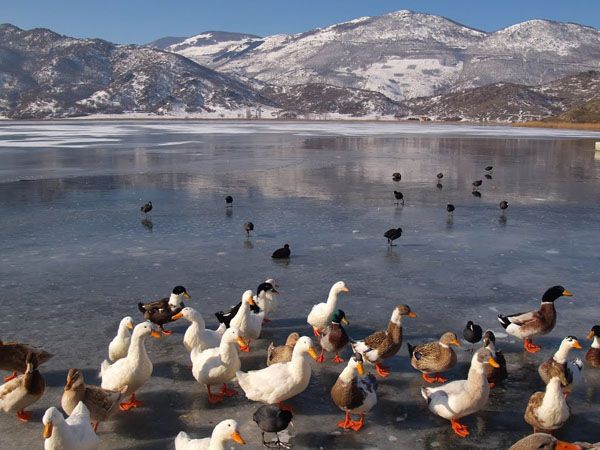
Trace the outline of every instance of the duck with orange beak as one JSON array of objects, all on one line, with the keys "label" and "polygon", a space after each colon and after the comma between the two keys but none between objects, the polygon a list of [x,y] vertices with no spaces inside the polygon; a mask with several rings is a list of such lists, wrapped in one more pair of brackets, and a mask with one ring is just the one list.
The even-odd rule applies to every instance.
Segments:
[{"label": "duck with orange beak", "polygon": [[[422,372],[423,379],[429,383],[436,382],[445,382],[448,380],[440,376],[439,373],[447,371],[453,368],[457,361],[457,357],[455,352],[449,345],[461,346],[457,339],[456,333],[450,332],[445,332],[437,342],[430,342],[413,347],[410,343],[407,343],[409,354],[411,357],[411,365],[416,369]],[[435,377],[428,376],[429,373],[435,373]]]},{"label": "duck with orange beak", "polygon": [[561,286],[555,286],[548,289],[543,295],[540,307],[538,310],[523,313],[519,313],[506,316],[498,315],[498,319],[508,333],[520,339],[524,339],[524,346],[525,350],[531,353],[537,353],[542,347],[533,344],[532,339],[549,333],[555,327],[557,316],[554,301],[563,296],[572,296],[573,294],[567,291]]},{"label": "duck with orange beak", "polygon": [[191,439],[189,435],[183,431],[180,432],[175,439],[175,450],[225,450],[225,442],[232,440],[243,445],[245,442],[239,432],[237,421],[230,419],[219,422],[214,428],[210,438],[196,439]]},{"label": "duck with orange beak", "polygon": [[250,307],[255,304],[252,290],[248,290],[244,292],[242,299],[242,304],[235,317],[231,320],[230,325],[233,328],[237,328],[240,333],[240,337],[246,341],[246,345],[239,351],[249,352],[251,340],[258,338],[261,332],[264,315],[264,311],[261,311],[257,314],[252,313]]},{"label": "duck with orange beak", "polygon": [[134,327],[129,348],[126,357],[118,360],[111,365],[107,360],[104,360],[101,366],[100,376],[102,379],[101,387],[108,390],[121,392],[124,396],[131,395],[131,400],[120,404],[120,409],[125,411],[132,408],[136,408],[143,405],[143,402],[136,400],[135,392],[150,379],[153,369],[153,365],[147,354],[145,346],[145,338],[150,335],[156,338],[162,337],[158,332],[154,330],[151,323],[147,322],[143,322]]},{"label": "duck with orange beak", "polygon": [[[350,358],[346,368],[342,372],[331,390],[331,396],[333,401],[340,409],[346,413],[345,421],[337,423],[338,427],[359,431],[363,426],[365,414],[373,408],[377,402],[377,392],[378,382],[372,374],[365,375],[365,371],[363,365],[363,358],[360,353],[356,353]],[[360,421],[351,421],[350,414],[360,414]]]},{"label": "duck with orange beak", "polygon": [[47,409],[43,417],[44,431],[43,433],[45,450],[96,450],[100,445],[100,440],[94,431],[90,423],[90,414],[87,408],[81,400],[76,406],[69,417],[65,420],[62,414],[54,407]]},{"label": "duck with orange beak", "polygon": [[191,298],[184,287],[180,285],[173,287],[171,295],[167,298],[163,298],[157,301],[144,304],[140,302],[138,305],[139,312],[143,313],[145,319],[159,326],[161,332],[167,335],[171,335],[172,331],[163,329],[163,325],[174,320],[173,316],[180,312],[185,306],[183,302],[183,298]]}]

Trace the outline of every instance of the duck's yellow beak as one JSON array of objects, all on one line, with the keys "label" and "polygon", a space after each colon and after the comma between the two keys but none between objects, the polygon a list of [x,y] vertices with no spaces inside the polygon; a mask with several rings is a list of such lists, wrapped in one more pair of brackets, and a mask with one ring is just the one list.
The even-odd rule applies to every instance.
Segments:
[{"label": "duck's yellow beak", "polygon": [[245,442],[237,430],[231,435],[231,439],[232,439],[236,442],[243,445]]},{"label": "duck's yellow beak", "polygon": [[558,450],[582,450],[582,448],[578,445],[572,444],[562,441],[558,440],[556,443],[555,449]]},{"label": "duck's yellow beak", "polygon": [[562,292],[562,295],[565,296],[572,296],[573,294],[565,290],[565,291]]},{"label": "duck's yellow beak", "polygon": [[348,320],[347,321],[346,317],[343,317],[342,320],[343,323],[347,325],[349,325],[350,324]]},{"label": "duck's yellow beak", "polygon": [[410,312],[408,315],[411,317],[412,317],[416,318],[417,316],[414,312]]},{"label": "duck's yellow beak", "polygon": [[313,347],[310,347],[308,350],[309,355],[314,359],[317,359],[318,357],[318,356],[315,351]]},{"label": "duck's yellow beak", "polygon": [[357,365],[357,369],[359,374],[362,375],[364,375],[365,371],[364,370],[363,363],[361,362],[360,361]]},{"label": "duck's yellow beak", "polygon": [[186,292],[184,292],[183,295],[184,297],[189,299],[190,297],[191,299],[191,295]]},{"label": "duck's yellow beak", "polygon": [[176,314],[171,317],[172,320],[176,320],[183,317],[183,314],[180,312]]},{"label": "duck's yellow beak", "polygon": [[457,346],[461,346],[460,342],[455,339],[452,342],[451,340],[451,344],[453,344]]},{"label": "duck's yellow beak", "polygon": [[155,338],[161,338],[161,334],[160,334],[154,330],[151,330],[151,331],[150,335]]},{"label": "duck's yellow beak", "polygon": [[240,337],[239,336],[236,340],[236,341],[240,347],[246,347],[246,344],[244,340]]},{"label": "duck's yellow beak", "polygon": [[133,322],[131,321],[129,322],[128,322],[127,326],[129,329],[133,329],[134,327]]},{"label": "duck's yellow beak", "polygon": [[254,305],[255,303],[252,296],[251,295],[248,299],[248,301],[250,305]]},{"label": "duck's yellow beak", "polygon": [[582,347],[577,340],[573,342],[573,347],[578,349],[582,349]]},{"label": "duck's yellow beak", "polygon": [[341,290],[345,292],[349,292],[349,289],[348,288],[344,286]]},{"label": "duck's yellow beak", "polygon": [[490,358],[488,361],[488,362],[492,367],[496,368],[500,368],[500,365],[496,362],[494,358]]},{"label": "duck's yellow beak", "polygon": [[594,331],[592,331],[587,335],[587,339],[591,339],[593,338],[595,334]]},{"label": "duck's yellow beak", "polygon": [[47,439],[51,437],[52,436],[53,424],[51,423],[47,423],[44,428],[43,437],[43,438]]}]

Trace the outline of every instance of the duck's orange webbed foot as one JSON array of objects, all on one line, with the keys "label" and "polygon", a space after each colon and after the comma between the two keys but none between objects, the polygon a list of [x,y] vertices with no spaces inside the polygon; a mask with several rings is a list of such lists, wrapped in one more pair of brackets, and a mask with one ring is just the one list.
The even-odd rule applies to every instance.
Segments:
[{"label": "duck's orange webbed foot", "polygon": [[452,427],[455,433],[461,437],[465,437],[469,435],[470,434],[466,425],[461,424],[456,420],[451,420]]},{"label": "duck's orange webbed foot", "polygon": [[342,421],[337,423],[336,425],[339,427],[346,429],[350,427],[350,425],[352,422],[350,419],[349,412],[346,412],[346,415],[345,420]]},{"label": "duck's orange webbed foot", "polygon": [[438,382],[442,382],[443,383],[448,381],[448,379],[440,376],[439,373],[436,373],[436,375],[434,381]]},{"label": "duck's orange webbed foot", "polygon": [[313,327],[313,331],[314,335],[318,337],[322,335],[321,334],[319,330],[317,328]]},{"label": "duck's orange webbed foot", "polygon": [[238,394],[238,392],[236,390],[227,388],[226,383],[223,383],[221,392],[220,393],[221,396],[228,397],[233,396]]},{"label": "duck's orange webbed foot", "polygon": [[533,344],[531,339],[525,339],[524,342],[524,347],[527,352],[532,353],[536,353],[541,350],[541,347]]},{"label": "duck's orange webbed foot", "polygon": [[326,361],[324,357],[324,349],[322,349],[321,353],[317,359],[316,357],[316,361],[320,363],[324,363]]},{"label": "duck's orange webbed foot", "polygon": [[4,378],[4,382],[7,382],[17,377],[18,375],[16,371],[14,371],[13,374]]},{"label": "duck's orange webbed foot", "polygon": [[29,422],[32,418],[32,413],[33,412],[29,411],[22,410],[17,412],[17,416],[20,421],[25,423]]},{"label": "duck's orange webbed foot", "polygon": [[382,377],[386,377],[389,376],[389,368],[388,366],[384,366],[380,364],[376,364],[376,370],[378,374]]},{"label": "duck's orange webbed foot", "polygon": [[340,358],[338,355],[338,354],[337,352],[333,360],[335,363],[339,363],[344,362],[344,359]]},{"label": "duck's orange webbed foot", "polygon": [[135,395],[136,394],[132,394],[129,402],[124,402],[119,405],[120,409],[123,411],[127,411],[131,409],[132,408],[136,408],[144,405],[142,404],[145,404],[141,401],[136,400]]},{"label": "duck's orange webbed foot", "polygon": [[223,397],[220,395],[212,394],[210,389],[210,385],[207,385],[207,386],[209,397],[208,399],[211,404],[215,404],[219,402],[223,401]]},{"label": "duck's orange webbed foot", "polygon": [[277,403],[277,404],[282,410],[286,411],[290,411],[294,416],[294,411],[292,406],[290,405],[285,405],[281,402]]},{"label": "duck's orange webbed foot", "polygon": [[423,379],[427,382],[430,383],[432,383],[436,381],[436,377],[431,377],[427,375],[427,374],[423,372],[422,375]]}]

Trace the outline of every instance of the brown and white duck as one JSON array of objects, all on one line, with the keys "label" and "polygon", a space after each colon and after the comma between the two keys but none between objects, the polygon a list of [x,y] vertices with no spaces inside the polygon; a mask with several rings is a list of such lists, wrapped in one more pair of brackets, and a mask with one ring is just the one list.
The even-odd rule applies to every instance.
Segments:
[{"label": "brown and white duck", "polygon": [[403,338],[402,319],[403,316],[417,317],[417,315],[411,311],[408,305],[401,304],[396,307],[393,312],[390,321],[386,330],[381,330],[374,333],[361,340],[351,343],[355,352],[361,353],[365,362],[376,366],[377,373],[383,377],[389,376],[389,368],[382,365],[383,361],[395,355],[401,347]]},{"label": "brown and white duck", "polygon": [[[340,409],[346,413],[345,420],[337,423],[337,426],[346,429],[350,428],[356,431],[360,430],[363,425],[365,413],[371,410],[377,402],[377,395],[376,393],[378,385],[376,378],[371,374],[366,375],[363,366],[363,359],[360,353],[355,353],[350,359],[346,367],[339,376],[330,393],[333,401]],[[360,414],[361,417],[359,421],[352,421],[349,414]]]},{"label": "brown and white duck", "polygon": [[300,337],[299,333],[293,332],[288,335],[285,345],[278,346],[274,346],[272,341],[268,348],[267,359],[267,366],[281,362],[287,362],[291,361],[293,350],[296,343]]},{"label": "brown and white duck", "polygon": [[38,366],[46,362],[54,356],[54,355],[39,348],[33,347],[27,344],[15,342],[4,342],[0,339],[0,370],[10,371],[14,373],[10,376],[4,378],[5,383],[17,377],[17,373],[24,373],[26,369],[26,357],[29,352],[34,353],[37,359]]},{"label": "brown and white duck", "polygon": [[98,424],[105,421],[114,413],[119,410],[119,404],[122,398],[122,392],[107,390],[97,386],[86,385],[82,372],[78,369],[72,368],[68,371],[67,380],[61,400],[61,406],[65,413],[70,416],[81,400],[89,411],[90,417],[90,421],[94,423],[94,431],[97,431]]},{"label": "brown and white duck", "polygon": [[569,366],[568,361],[569,352],[574,348],[578,349],[582,348],[575,336],[567,336],[562,341],[559,348],[552,357],[538,367],[538,372],[543,381],[547,384],[554,377],[558,377],[562,384],[564,390],[568,392],[571,390],[574,379],[574,373]]},{"label": "brown and white duck", "polygon": [[600,367],[600,325],[595,325],[587,336],[588,340],[593,338],[593,342],[591,346],[586,353],[585,358],[586,362],[593,367]]},{"label": "brown and white duck", "polygon": [[18,419],[23,422],[31,421],[32,415],[31,411],[25,411],[25,408],[36,402],[43,394],[45,390],[45,383],[42,376],[37,369],[38,365],[37,357],[34,353],[30,352],[25,357],[26,366],[25,373],[14,378],[0,386],[0,410],[7,412],[16,412]]},{"label": "brown and white duck", "polygon": [[163,328],[163,324],[173,321],[173,316],[181,311],[185,306],[183,302],[183,297],[187,298],[191,297],[183,286],[178,285],[174,287],[170,296],[157,301],[144,304],[140,302],[138,306],[139,311],[143,313],[145,319],[159,326],[161,332],[167,335],[171,335],[173,331],[168,331]]},{"label": "brown and white duck", "polygon": [[336,352],[333,361],[337,363],[345,361],[340,358],[338,354],[349,342],[349,338],[344,328],[341,324],[342,322],[348,326],[350,322],[346,319],[344,311],[339,309],[334,311],[331,320],[331,324],[323,334],[320,343],[322,348],[320,356],[315,360],[320,363],[325,362],[324,353],[325,351],[330,352]]},{"label": "brown and white duck", "polygon": [[[411,357],[411,365],[416,369],[422,372],[423,379],[428,382],[447,382],[446,378],[440,377],[439,373],[452,369],[457,361],[457,357],[450,345],[461,346],[455,333],[451,332],[445,332],[437,342],[430,342],[413,347],[411,344],[407,343],[409,354]],[[428,377],[428,373],[435,373],[435,377]]]},{"label": "brown and white duck", "polygon": [[548,289],[543,295],[540,308],[537,310],[524,313],[519,313],[506,316],[498,315],[498,319],[508,333],[520,339],[524,339],[524,349],[531,353],[535,353],[542,348],[532,343],[533,338],[547,334],[554,328],[556,321],[556,312],[554,304],[555,300],[562,296],[573,296],[570,292],[566,291],[563,286],[555,286]]},{"label": "brown and white duck", "polygon": [[507,366],[505,358],[503,355],[502,350],[495,348],[495,336],[493,332],[488,330],[485,333],[483,337],[483,347],[489,349],[499,368],[489,364],[485,366],[485,370],[490,389],[508,377]]},{"label": "brown and white duck", "polygon": [[511,446],[508,450],[582,450],[580,446],[562,441],[560,441],[551,435],[546,433],[534,433],[520,440]]},{"label": "brown and white duck", "polygon": [[546,386],[545,392],[536,392],[530,397],[524,417],[526,422],[532,426],[534,433],[539,430],[551,432],[562,427],[566,422],[570,415],[570,410],[563,395],[561,388],[561,380],[555,376],[549,382]]}]

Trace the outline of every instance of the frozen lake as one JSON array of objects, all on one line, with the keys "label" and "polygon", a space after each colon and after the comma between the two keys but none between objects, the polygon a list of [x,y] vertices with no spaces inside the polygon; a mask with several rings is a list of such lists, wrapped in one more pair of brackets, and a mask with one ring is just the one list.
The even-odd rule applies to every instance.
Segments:
[{"label": "frozen lake", "polygon": [[[58,406],[69,367],[82,368],[88,384],[100,384],[96,375],[121,317],[142,318],[135,304],[167,296],[175,285],[182,284],[193,297],[185,303],[201,311],[210,328],[217,328],[213,313],[240,301],[243,292],[272,277],[280,284],[279,308],[250,353],[242,355],[242,370],[264,367],[269,342],[282,343],[289,332],[312,333],[305,319],[312,304],[324,301],[333,282],[344,279],[350,291],[339,300],[349,320],[348,333],[357,339],[386,326],[394,306],[406,302],[419,317],[404,319],[404,342],[419,344],[452,330],[461,336],[467,319],[502,333],[495,316],[537,308],[544,290],[560,283],[575,296],[557,300],[558,321],[553,333],[534,341],[544,349],[535,355],[524,354],[521,342],[500,333],[497,343],[508,359],[509,379],[492,390],[486,409],[463,420],[472,433],[466,440],[453,435],[449,422],[430,413],[419,393],[422,377],[410,366],[405,345],[389,363],[393,373],[379,384],[379,401],[357,434],[334,426],[343,416],[328,394],[343,365],[314,363],[310,388],[289,402],[295,407],[293,448],[404,449],[504,449],[532,430],[522,418],[530,393],[544,388],[536,367],[552,355],[565,335],[576,335],[586,350],[590,342],[584,337],[599,320],[598,293],[600,274],[600,161],[594,161],[594,141],[600,141],[600,133],[550,130],[422,124],[251,122],[72,121],[66,122],[0,122],[0,339],[42,344],[56,356],[41,368],[48,390],[33,407],[33,421],[22,425],[14,415],[0,413],[0,449],[42,448],[42,413],[50,406]],[[260,405],[237,396],[211,407],[204,387],[196,383],[187,367],[189,358],[181,342],[187,323],[168,324],[173,336],[145,341],[155,372],[138,396],[147,405],[131,412],[120,412],[98,429],[103,449],[170,449],[180,429],[195,437],[209,436],[213,425],[226,418],[237,419],[248,448],[260,448],[260,433],[250,415]],[[600,370],[585,368],[586,385],[569,396],[572,418],[555,436],[568,441],[600,441]],[[452,380],[466,377],[471,355],[459,349],[459,364],[448,374]],[[289,264],[272,262],[271,252],[289,242],[293,253]],[[383,232],[399,225],[405,232],[392,250],[387,247]],[[146,223],[139,207],[150,199],[155,206]],[[481,197],[472,196],[471,181],[482,178]],[[394,206],[394,189],[404,192],[405,206]],[[249,219],[256,227],[248,241],[242,226]],[[224,196],[233,195],[233,211],[226,212]],[[510,205],[503,218],[497,204],[506,199]],[[447,217],[446,203],[457,206],[452,221]],[[492,179],[483,178],[488,165],[494,166]],[[391,180],[393,171],[403,174],[399,184]],[[436,187],[436,173],[443,172],[442,187]]]}]

